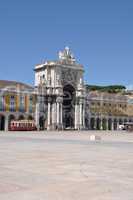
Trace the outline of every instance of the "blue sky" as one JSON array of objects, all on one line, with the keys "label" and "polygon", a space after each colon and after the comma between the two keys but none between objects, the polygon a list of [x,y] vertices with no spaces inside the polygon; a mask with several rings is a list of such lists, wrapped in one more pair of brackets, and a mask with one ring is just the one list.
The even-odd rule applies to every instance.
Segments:
[{"label": "blue sky", "polygon": [[15,80],[25,82],[30,84],[34,84],[34,73],[33,69],[35,65],[43,60],[57,59],[57,52],[66,46],[70,47],[78,61],[84,65],[85,69],[85,80],[90,84],[107,85],[114,84],[133,85],[133,0],[51,0],[0,0],[0,79],[4,79]]}]

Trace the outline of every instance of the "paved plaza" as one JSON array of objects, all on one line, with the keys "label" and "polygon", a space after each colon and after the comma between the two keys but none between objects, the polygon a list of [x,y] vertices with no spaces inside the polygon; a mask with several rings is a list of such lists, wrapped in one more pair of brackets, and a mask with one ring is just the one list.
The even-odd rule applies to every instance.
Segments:
[{"label": "paved plaza", "polygon": [[[133,133],[119,132],[106,132],[84,131],[82,132],[70,131],[64,132],[33,132],[35,133],[26,132],[10,133],[0,132],[0,200],[133,200]],[[90,141],[89,139],[91,134],[99,135],[102,137],[101,141]]]}]

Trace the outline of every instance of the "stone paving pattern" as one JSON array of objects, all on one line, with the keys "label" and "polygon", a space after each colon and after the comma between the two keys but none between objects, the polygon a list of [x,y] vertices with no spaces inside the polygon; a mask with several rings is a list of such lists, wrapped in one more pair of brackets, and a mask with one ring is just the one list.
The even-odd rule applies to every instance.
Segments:
[{"label": "stone paving pattern", "polygon": [[[40,132],[42,133],[34,132],[35,133],[26,132],[10,133],[0,132],[0,200],[133,200],[133,133],[119,132],[105,132],[85,131],[81,132],[71,131],[65,132]],[[103,139],[101,141],[93,142],[89,140],[91,134],[100,135]]]}]

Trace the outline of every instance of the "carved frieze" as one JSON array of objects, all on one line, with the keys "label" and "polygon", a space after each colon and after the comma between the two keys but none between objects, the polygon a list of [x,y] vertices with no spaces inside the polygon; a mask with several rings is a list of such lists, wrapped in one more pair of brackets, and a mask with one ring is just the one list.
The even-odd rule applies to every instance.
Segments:
[{"label": "carved frieze", "polygon": [[72,69],[70,69],[66,68],[68,69],[63,69],[61,75],[61,79],[62,85],[64,85],[68,83],[74,85],[78,84],[77,83],[77,71]]}]

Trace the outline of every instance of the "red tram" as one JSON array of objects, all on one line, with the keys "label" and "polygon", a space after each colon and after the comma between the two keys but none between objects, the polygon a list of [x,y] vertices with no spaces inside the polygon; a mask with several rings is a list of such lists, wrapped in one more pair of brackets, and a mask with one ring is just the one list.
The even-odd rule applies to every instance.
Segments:
[{"label": "red tram", "polygon": [[33,131],[37,130],[34,120],[13,120],[10,122],[9,129],[11,131]]}]

